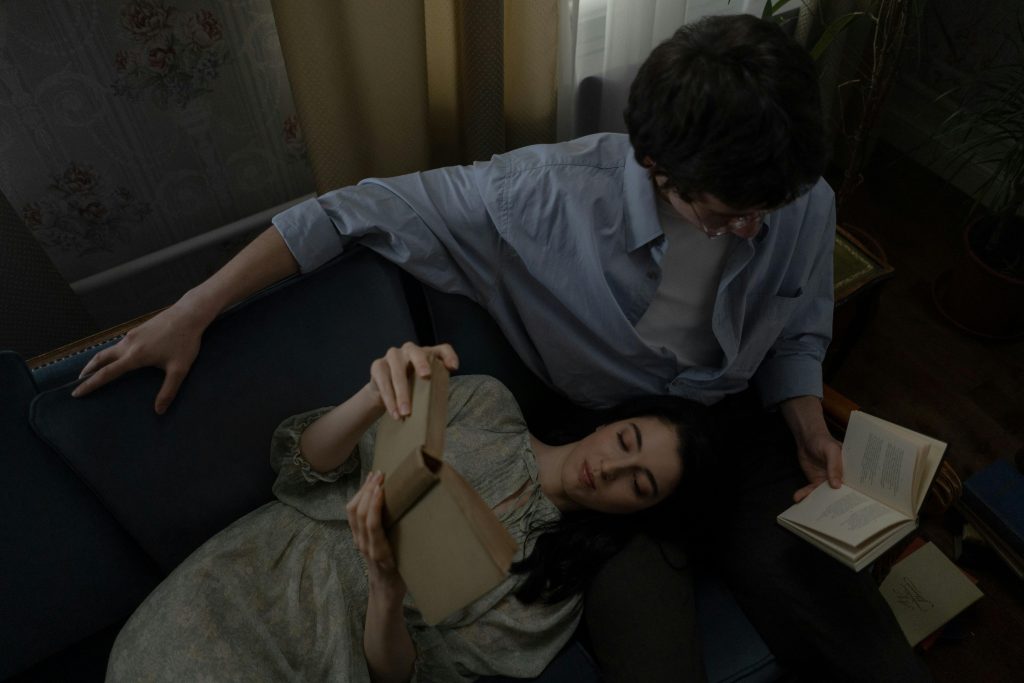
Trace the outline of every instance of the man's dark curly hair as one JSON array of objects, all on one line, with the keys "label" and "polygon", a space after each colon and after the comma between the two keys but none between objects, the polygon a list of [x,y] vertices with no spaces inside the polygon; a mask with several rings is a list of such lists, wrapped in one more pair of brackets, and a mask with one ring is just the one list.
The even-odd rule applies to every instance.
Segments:
[{"label": "man's dark curly hair", "polygon": [[679,28],[673,36],[653,49],[632,83],[625,118],[637,161],[642,165],[647,157],[655,163],[654,172],[668,176],[668,186],[690,201],[706,193],[739,210],[783,205],[795,199],[817,181],[823,170],[826,156],[819,89],[812,58],[774,23],[746,15],[707,17]]}]

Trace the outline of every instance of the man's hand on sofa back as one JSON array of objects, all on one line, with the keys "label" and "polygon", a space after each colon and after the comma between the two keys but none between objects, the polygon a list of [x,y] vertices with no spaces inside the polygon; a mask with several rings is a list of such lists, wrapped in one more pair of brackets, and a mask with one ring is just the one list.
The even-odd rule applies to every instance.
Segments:
[{"label": "man's hand on sofa back", "polygon": [[162,415],[170,405],[198,355],[203,333],[218,314],[229,306],[298,271],[298,266],[276,229],[272,225],[207,280],[185,294],[175,304],[128,332],[119,343],[96,354],[81,371],[80,378],[86,378],[71,394],[75,397],[85,396],[130,371],[144,367],[157,367],[164,370],[165,378],[155,399],[154,410]]},{"label": "man's hand on sofa back", "polygon": [[157,367],[164,370],[165,377],[155,401],[154,410],[162,415],[170,405],[199,352],[201,337],[207,325],[186,302],[187,295],[172,306],[128,332],[118,344],[96,353],[85,366],[79,376],[86,379],[74,389],[71,396],[78,397],[86,395],[128,372],[143,367]]}]

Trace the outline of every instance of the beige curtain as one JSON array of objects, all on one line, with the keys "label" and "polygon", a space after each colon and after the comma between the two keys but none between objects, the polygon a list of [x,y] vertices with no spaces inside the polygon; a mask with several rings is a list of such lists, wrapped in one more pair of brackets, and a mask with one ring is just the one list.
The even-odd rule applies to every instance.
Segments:
[{"label": "beige curtain", "polygon": [[372,176],[384,177],[441,165],[470,162],[522,145],[554,141],[556,123],[558,0],[307,0],[300,2],[273,0],[275,19],[292,90],[319,193]]}]

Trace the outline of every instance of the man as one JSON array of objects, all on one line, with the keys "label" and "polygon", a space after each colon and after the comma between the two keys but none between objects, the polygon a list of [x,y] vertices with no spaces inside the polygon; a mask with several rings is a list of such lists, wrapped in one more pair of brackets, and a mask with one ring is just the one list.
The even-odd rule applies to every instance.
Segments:
[{"label": "man", "polygon": [[[686,557],[723,573],[741,605],[784,667],[803,676],[833,680],[927,680],[868,576],[854,574],[775,524],[774,515],[827,479],[835,487],[842,481],[840,447],[827,432],[821,408],[821,361],[831,334],[834,195],[820,177],[825,157],[818,88],[809,56],[771,23],[743,15],[709,18],[683,28],[652,52],[633,83],[626,118],[630,136],[600,134],[567,143],[523,148],[468,167],[453,167],[341,188],[275,216],[274,225],[207,281],[88,363],[76,395],[83,395],[131,369],[148,364],[164,368],[166,375],[154,408],[165,411],[199,350],[201,333],[224,307],[285,276],[314,269],[355,242],[370,247],[437,289],[467,295],[488,309],[525,362],[545,381],[575,401],[599,407],[633,395],[671,393],[714,405],[717,469],[710,472],[702,518],[685,524],[709,531],[686,548]],[[596,654],[608,681],[703,679],[687,567],[672,567],[659,547],[642,537],[607,565],[588,592],[586,619]],[[392,413],[408,412],[407,398],[398,395]]]}]

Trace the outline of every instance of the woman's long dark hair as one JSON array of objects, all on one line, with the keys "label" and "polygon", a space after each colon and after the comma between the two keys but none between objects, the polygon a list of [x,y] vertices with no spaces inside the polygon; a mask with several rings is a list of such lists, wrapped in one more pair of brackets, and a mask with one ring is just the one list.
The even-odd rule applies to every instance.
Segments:
[{"label": "woman's long dark hair", "polygon": [[593,431],[596,426],[642,416],[654,417],[675,428],[679,441],[678,451],[684,465],[682,480],[674,492],[655,506],[632,514],[607,514],[588,510],[565,513],[559,520],[533,528],[530,534],[540,534],[530,555],[512,565],[511,572],[527,575],[515,595],[525,603],[540,601],[555,603],[581,591],[607,560],[619,552],[635,533],[642,531],[661,539],[678,537],[686,517],[687,501],[692,499],[693,485],[709,451],[708,441],[700,426],[705,409],[698,404],[679,398],[666,396],[635,399],[610,410],[598,413],[572,431],[548,437],[549,441],[570,443]]}]

